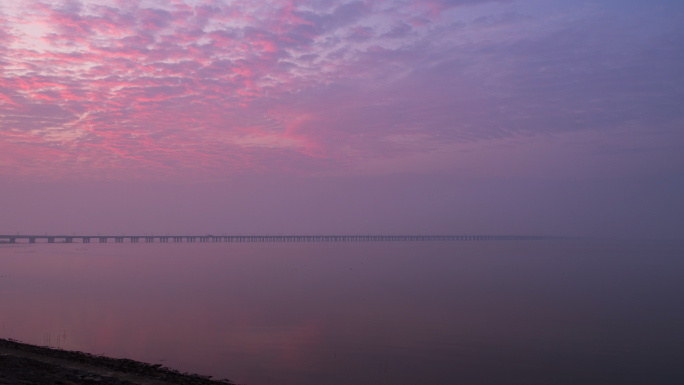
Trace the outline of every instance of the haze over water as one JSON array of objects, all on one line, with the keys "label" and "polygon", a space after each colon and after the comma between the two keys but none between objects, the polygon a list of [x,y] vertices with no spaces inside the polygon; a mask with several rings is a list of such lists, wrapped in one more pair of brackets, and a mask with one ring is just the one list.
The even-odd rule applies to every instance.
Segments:
[{"label": "haze over water", "polygon": [[681,305],[684,242],[581,241],[417,242],[364,243],[158,244],[66,244],[4,245],[0,247],[0,337],[156,363],[252,385],[279,384],[501,384],[679,384],[684,378],[680,357],[684,356],[684,309]]},{"label": "haze over water", "polygon": [[149,361],[251,384],[531,384],[684,384],[678,358],[684,356],[681,299],[684,287],[684,0],[1,0],[0,5],[0,234],[119,235],[171,234],[292,235],[493,235],[583,237],[608,241],[201,244],[70,244],[0,245],[0,337]]}]

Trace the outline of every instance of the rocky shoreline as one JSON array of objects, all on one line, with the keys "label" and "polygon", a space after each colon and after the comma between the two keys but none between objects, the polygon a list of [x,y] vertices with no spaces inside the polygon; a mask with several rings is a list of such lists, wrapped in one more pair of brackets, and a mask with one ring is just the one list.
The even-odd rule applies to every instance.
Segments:
[{"label": "rocky shoreline", "polygon": [[173,369],[127,359],[118,359],[93,355],[86,353],[49,348],[26,344],[10,339],[0,339],[0,385],[27,385],[31,384],[88,385],[96,384],[105,385],[165,385],[169,384],[188,385],[201,385],[234,384],[228,380],[212,380],[209,376],[181,373]]}]

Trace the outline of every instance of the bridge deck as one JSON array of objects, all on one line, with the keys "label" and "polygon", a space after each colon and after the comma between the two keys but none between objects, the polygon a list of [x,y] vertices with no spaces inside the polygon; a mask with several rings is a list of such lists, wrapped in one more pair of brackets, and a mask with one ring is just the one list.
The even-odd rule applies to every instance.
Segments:
[{"label": "bridge deck", "polygon": [[240,235],[223,236],[209,235],[102,235],[95,236],[88,235],[0,235],[0,243],[35,243],[39,241],[43,243],[90,243],[94,241],[101,243],[113,242],[118,243],[136,243],[201,242],[374,242],[459,241],[515,240],[534,240],[548,239],[552,237],[536,236],[475,235],[316,235],[287,235],[283,236],[257,235],[244,236]]}]

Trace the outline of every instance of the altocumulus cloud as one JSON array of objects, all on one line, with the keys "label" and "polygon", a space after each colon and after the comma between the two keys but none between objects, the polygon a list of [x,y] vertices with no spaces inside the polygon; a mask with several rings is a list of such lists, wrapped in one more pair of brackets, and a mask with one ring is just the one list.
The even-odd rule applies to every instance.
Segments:
[{"label": "altocumulus cloud", "polygon": [[3,2],[0,12],[0,157],[4,175],[42,176],[99,175],[131,175],[184,176],[191,179],[205,176],[274,171],[310,174],[388,173],[410,171],[475,173],[520,160],[496,149],[518,144],[549,157],[549,164],[573,160],[580,153],[543,151],[566,138],[596,156],[657,153],[644,168],[684,164],[681,156],[684,89],[684,30],[682,5],[670,2],[640,2],[630,11],[616,9],[611,1],[599,5],[581,1],[562,1],[542,6],[536,1],[417,0],[413,1],[199,1],[127,1]]}]

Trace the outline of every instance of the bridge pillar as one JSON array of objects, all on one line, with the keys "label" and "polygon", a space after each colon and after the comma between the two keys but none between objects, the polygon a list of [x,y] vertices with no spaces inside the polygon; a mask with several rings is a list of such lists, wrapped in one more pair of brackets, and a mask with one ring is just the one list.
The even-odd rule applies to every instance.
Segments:
[{"label": "bridge pillar", "polygon": [[31,237],[30,239],[29,237],[29,243],[36,243],[36,239],[35,237]]},{"label": "bridge pillar", "polygon": [[53,237],[48,237],[48,243],[53,243],[55,242],[55,238]]},{"label": "bridge pillar", "polygon": [[105,243],[107,242],[107,238],[105,237],[99,237],[99,243]]},{"label": "bridge pillar", "polygon": [[16,238],[11,237],[10,239],[10,243],[16,243]]}]

